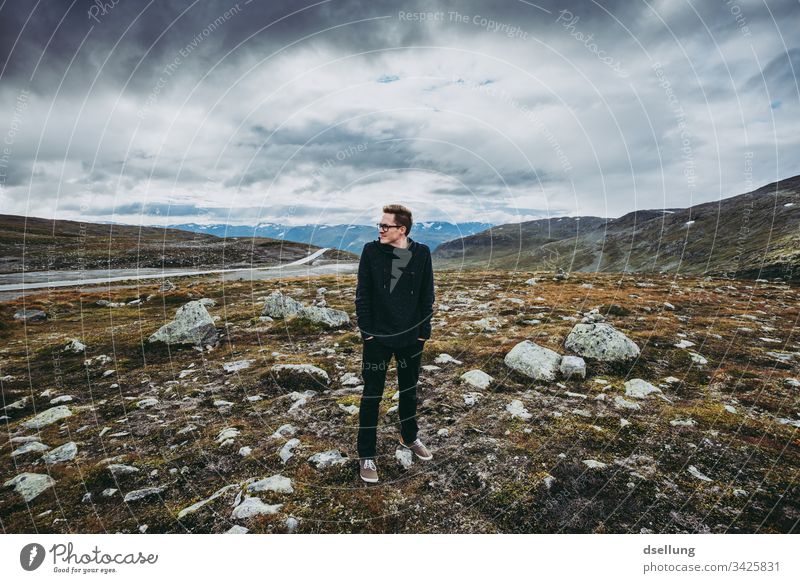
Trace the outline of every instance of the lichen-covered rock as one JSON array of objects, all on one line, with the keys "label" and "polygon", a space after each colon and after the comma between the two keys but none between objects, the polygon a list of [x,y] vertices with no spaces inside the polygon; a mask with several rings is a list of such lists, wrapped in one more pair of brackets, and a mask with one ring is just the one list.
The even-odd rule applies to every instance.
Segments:
[{"label": "lichen-covered rock", "polygon": [[119,477],[136,473],[140,472],[139,468],[133,466],[122,464],[110,464],[106,467],[115,479]]},{"label": "lichen-covered rock", "polygon": [[292,482],[290,478],[279,474],[276,474],[260,480],[252,482],[246,486],[246,490],[251,493],[255,493],[268,491],[291,494],[294,490],[292,486]]},{"label": "lichen-covered rock", "polygon": [[310,384],[315,385],[320,383],[327,387],[330,381],[329,375],[322,369],[313,365],[307,364],[280,364],[272,366],[271,371],[277,381],[285,388],[303,388]]},{"label": "lichen-covered rock", "polygon": [[60,405],[41,412],[30,419],[20,424],[27,429],[38,429],[47,426],[72,415],[72,413],[68,406],[64,405]]},{"label": "lichen-covered rock", "polygon": [[344,311],[336,309],[324,307],[310,306],[312,307],[301,307],[296,314],[298,318],[306,319],[312,322],[317,323],[329,328],[338,328],[350,323],[349,315]]},{"label": "lichen-covered rock", "polygon": [[408,449],[398,447],[395,452],[395,458],[400,466],[405,469],[409,469],[413,464],[413,458],[412,451]]},{"label": "lichen-covered rock", "polygon": [[213,320],[201,301],[191,301],[177,310],[173,321],[163,326],[149,337],[149,342],[163,342],[167,344],[190,344],[203,346],[217,343],[218,335]]},{"label": "lichen-covered rock", "polygon": [[505,364],[514,370],[536,380],[549,381],[554,381],[560,364],[561,357],[558,353],[528,340],[524,340],[516,345],[504,358]]},{"label": "lichen-covered rock", "polygon": [[640,353],[639,347],[630,339],[611,325],[606,323],[580,323],[575,325],[567,337],[564,344],[567,349],[583,357],[608,362],[623,362],[638,357]]},{"label": "lichen-covered rock", "polygon": [[283,504],[278,504],[272,505],[266,504],[260,499],[256,497],[246,497],[239,505],[235,507],[231,515],[231,519],[242,519],[260,515],[269,515],[277,513]]},{"label": "lichen-covered rock", "polygon": [[269,316],[273,318],[284,318],[297,315],[298,311],[303,308],[301,303],[288,296],[285,296],[280,290],[275,290],[266,298],[264,306],[261,313],[262,316]]},{"label": "lichen-covered rock", "polygon": [[300,440],[297,438],[290,438],[279,451],[278,454],[283,464],[284,464],[294,455],[293,450],[300,445]]},{"label": "lichen-covered rock", "polygon": [[76,354],[84,352],[86,349],[86,345],[76,338],[72,338],[64,347],[61,352],[75,353]]},{"label": "lichen-covered rock", "polygon": [[17,320],[21,320],[27,322],[45,320],[47,316],[46,312],[38,309],[21,309],[14,312],[13,318]]},{"label": "lichen-covered rock", "polygon": [[135,490],[127,493],[124,497],[124,502],[136,501],[141,499],[159,494],[167,487],[163,486],[159,486],[157,487],[151,487]]},{"label": "lichen-covered rock", "polygon": [[189,514],[193,513],[222,495],[230,491],[239,487],[240,483],[233,483],[235,484],[230,484],[219,489],[209,497],[193,504],[183,509],[178,513],[177,518],[180,519]]},{"label": "lichen-covered rock", "polygon": [[626,396],[642,399],[648,398],[651,393],[662,393],[661,389],[642,379],[635,378],[625,382],[625,392]]},{"label": "lichen-covered rock", "polygon": [[24,472],[3,483],[5,487],[13,486],[16,492],[23,498],[25,502],[29,502],[35,498],[44,491],[55,484],[55,480],[48,475],[26,472]]},{"label": "lichen-covered rock", "polygon": [[349,458],[344,456],[339,450],[335,449],[314,454],[309,457],[309,461],[317,467],[317,469],[324,469],[332,466],[346,463]]},{"label": "lichen-covered rock", "polygon": [[512,402],[506,405],[506,411],[510,413],[513,418],[519,418],[525,420],[530,419],[532,415],[525,407],[523,403],[519,400],[513,400]]},{"label": "lichen-covered rock", "polygon": [[11,452],[11,456],[14,457],[24,455],[30,453],[37,453],[49,450],[50,447],[40,442],[36,441],[30,441],[25,443],[16,449]]},{"label": "lichen-covered rock", "polygon": [[488,388],[495,378],[478,369],[473,369],[461,375],[460,379],[465,383],[476,388],[484,390]]},{"label": "lichen-covered rock", "polygon": [[256,360],[250,359],[244,359],[228,363],[223,363],[223,370],[227,373],[231,373],[246,369],[250,367]]},{"label": "lichen-covered rock", "polygon": [[584,379],[586,375],[586,364],[583,358],[577,356],[567,355],[562,357],[560,365],[560,372],[565,379],[576,378]]},{"label": "lichen-covered rock", "polygon": [[60,446],[45,454],[41,458],[47,465],[51,465],[67,461],[74,459],[77,453],[77,444],[71,441]]}]

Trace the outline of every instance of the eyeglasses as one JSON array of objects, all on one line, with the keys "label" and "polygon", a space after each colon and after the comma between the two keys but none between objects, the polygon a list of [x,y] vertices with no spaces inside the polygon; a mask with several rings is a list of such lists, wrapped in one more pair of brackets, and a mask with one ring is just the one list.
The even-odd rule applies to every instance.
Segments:
[{"label": "eyeglasses", "polygon": [[390,228],[396,228],[401,226],[403,225],[394,225],[380,224],[381,223],[377,224],[376,225],[380,231],[386,231]]}]

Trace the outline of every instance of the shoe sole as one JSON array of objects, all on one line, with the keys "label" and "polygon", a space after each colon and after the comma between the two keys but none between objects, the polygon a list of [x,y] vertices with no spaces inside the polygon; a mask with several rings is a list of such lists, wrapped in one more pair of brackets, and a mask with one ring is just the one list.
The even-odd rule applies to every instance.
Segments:
[{"label": "shoe sole", "polygon": [[432,455],[428,457],[423,457],[418,454],[410,447],[406,445],[401,441],[399,441],[400,445],[410,450],[415,454],[418,459],[422,460],[427,461],[431,460],[433,456]]},{"label": "shoe sole", "polygon": [[372,479],[365,478],[364,476],[360,476],[363,481],[369,483],[376,483],[380,480],[378,478]]}]

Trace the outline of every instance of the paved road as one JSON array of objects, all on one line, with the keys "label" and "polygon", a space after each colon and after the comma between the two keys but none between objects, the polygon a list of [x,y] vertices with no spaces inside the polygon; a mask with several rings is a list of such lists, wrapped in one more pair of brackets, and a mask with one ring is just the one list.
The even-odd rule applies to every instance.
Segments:
[{"label": "paved road", "polygon": [[249,279],[254,280],[273,279],[283,277],[308,276],[336,273],[351,273],[357,271],[358,264],[337,262],[315,266],[305,265],[322,256],[329,248],[322,248],[299,260],[277,266],[202,270],[187,270],[183,268],[155,268],[67,271],[32,272],[8,274],[0,274],[0,300],[7,300],[22,296],[24,292],[56,288],[68,288],[97,284],[145,280],[160,280],[195,275],[218,274],[225,280]]}]

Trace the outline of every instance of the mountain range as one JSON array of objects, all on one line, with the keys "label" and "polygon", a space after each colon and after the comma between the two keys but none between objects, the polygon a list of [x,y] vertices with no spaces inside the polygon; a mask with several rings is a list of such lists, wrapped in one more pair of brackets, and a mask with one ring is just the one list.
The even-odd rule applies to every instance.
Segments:
[{"label": "mountain range", "polygon": [[[240,226],[221,224],[204,225],[195,223],[169,225],[169,228],[214,235],[220,237],[263,237],[273,239],[305,243],[318,247],[327,247],[351,252],[360,255],[364,244],[377,239],[377,228],[373,225],[347,224],[328,225],[322,224],[311,224],[296,226],[290,226],[277,223],[262,222],[256,225]],[[445,242],[482,232],[492,227],[491,223],[478,222],[454,223],[434,221],[416,222],[412,225],[411,238],[428,245],[432,251]]]}]

